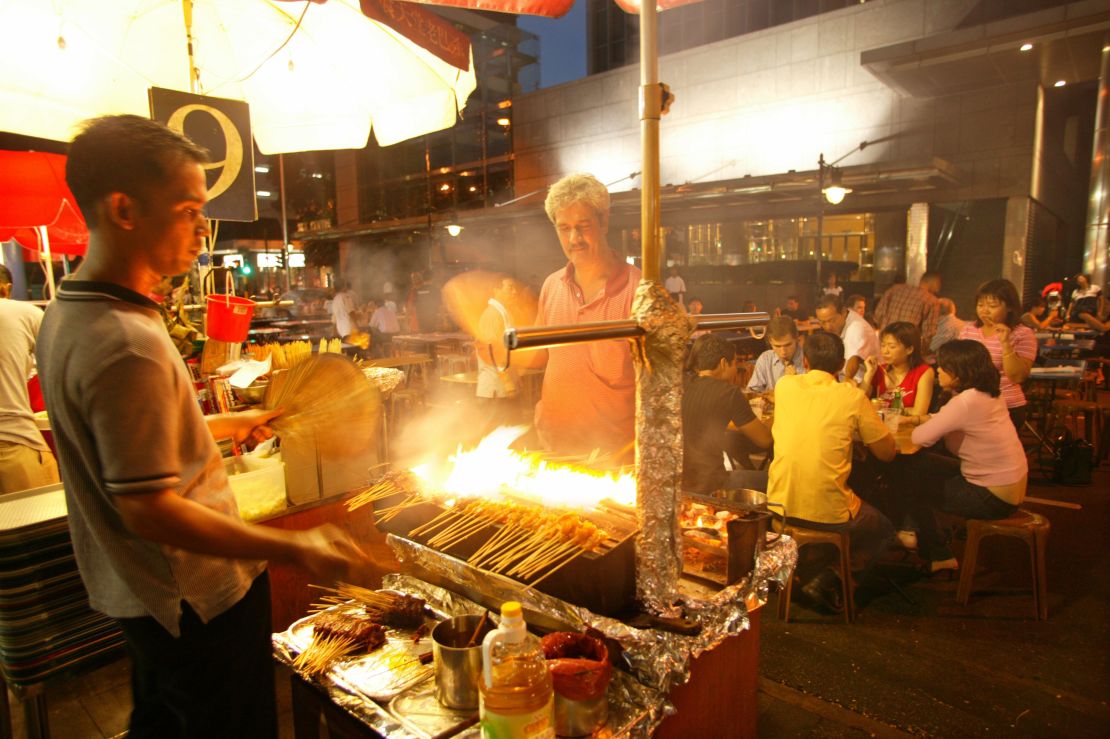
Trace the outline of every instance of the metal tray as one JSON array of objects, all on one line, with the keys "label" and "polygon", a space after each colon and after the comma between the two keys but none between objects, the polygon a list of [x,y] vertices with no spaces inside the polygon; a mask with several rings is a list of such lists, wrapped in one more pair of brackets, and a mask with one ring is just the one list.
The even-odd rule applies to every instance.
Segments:
[{"label": "metal tray", "polygon": [[[413,640],[416,630],[387,627],[385,644],[373,652],[338,661],[328,672],[336,684],[351,692],[383,704],[387,703],[407,688],[433,675],[434,668],[431,662],[421,663],[421,657],[432,652],[431,627],[447,616],[437,613],[435,618],[425,616],[428,634],[415,644]],[[290,626],[286,633],[287,641],[293,648],[294,655],[298,655],[308,647],[312,640],[313,622],[320,614],[313,614],[299,620]],[[350,606],[337,606],[324,612],[339,611],[360,613],[361,609]]]}]

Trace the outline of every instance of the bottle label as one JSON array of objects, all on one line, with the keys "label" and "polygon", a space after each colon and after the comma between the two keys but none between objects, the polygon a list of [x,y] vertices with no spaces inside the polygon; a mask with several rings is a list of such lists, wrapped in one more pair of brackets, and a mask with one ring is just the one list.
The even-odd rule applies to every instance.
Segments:
[{"label": "bottle label", "polygon": [[481,711],[481,727],[483,739],[555,739],[553,695],[542,708],[534,711],[508,715],[491,712],[483,705]]}]

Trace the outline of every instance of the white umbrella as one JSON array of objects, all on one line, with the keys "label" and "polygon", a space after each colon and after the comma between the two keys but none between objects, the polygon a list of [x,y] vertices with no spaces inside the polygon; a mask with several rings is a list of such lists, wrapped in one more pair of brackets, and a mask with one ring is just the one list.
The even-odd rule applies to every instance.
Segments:
[{"label": "white umbrella", "polygon": [[[70,140],[79,121],[100,115],[126,112],[149,117],[148,88],[158,87],[248,101],[256,142],[264,154],[365,147],[372,126],[378,144],[385,145],[452,126],[476,84],[472,57],[466,70],[455,67],[387,26],[363,16],[357,0],[329,0],[323,4],[253,0],[0,0],[0,29],[5,29],[0,60],[0,130],[58,140]],[[190,85],[190,45],[197,75],[195,88]],[[191,44],[187,37],[185,18],[192,14]]]}]

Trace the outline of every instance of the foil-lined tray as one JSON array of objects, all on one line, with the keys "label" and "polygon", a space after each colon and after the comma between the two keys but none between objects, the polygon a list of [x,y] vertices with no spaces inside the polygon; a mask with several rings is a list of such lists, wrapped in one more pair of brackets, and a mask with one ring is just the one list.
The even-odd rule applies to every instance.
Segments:
[{"label": "foil-lined tray", "polygon": [[[386,644],[371,652],[338,661],[329,669],[329,678],[350,692],[380,702],[388,702],[407,688],[433,675],[433,666],[426,656],[432,653],[431,635],[425,635],[415,642],[416,629],[386,627]],[[284,646],[294,659],[308,648],[313,639],[313,624],[320,614],[312,614],[293,623],[286,632],[274,636],[275,641],[280,638]],[[365,618],[365,613],[357,606],[341,605],[320,613],[341,611]],[[427,634],[436,623],[447,616],[438,614],[439,619],[425,618]]]},{"label": "foil-lined tray", "polygon": [[[797,555],[796,544],[785,535],[761,552],[752,576],[721,590],[682,580],[677,588],[687,613],[703,626],[699,636],[687,636],[650,629],[639,629],[558,600],[513,581],[481,579],[496,592],[479,594],[496,599],[523,601],[530,621],[551,628],[582,631],[590,627],[622,645],[622,669],[615,669],[608,690],[609,720],[594,737],[649,737],[675,709],[668,698],[671,689],[689,680],[692,661],[727,638],[749,628],[749,612],[767,603],[770,582],[785,583],[793,571]],[[476,726],[466,725],[473,715],[444,708],[435,700],[431,666],[425,676],[394,692],[357,684],[367,675],[340,665],[321,679],[312,681],[327,692],[332,701],[380,735],[392,739],[428,739],[446,736],[469,738],[481,736]],[[475,591],[481,591],[471,577],[480,573],[452,569],[443,558],[410,542],[393,542],[408,563],[421,559],[425,571],[447,566],[453,590],[410,575],[394,574],[385,576],[383,585],[393,591],[421,597],[438,617],[481,613],[485,607],[457,592],[460,578]],[[300,621],[285,632],[273,636],[275,657],[290,666],[304,643],[303,634],[293,639]],[[391,697],[374,699],[370,692]]]}]

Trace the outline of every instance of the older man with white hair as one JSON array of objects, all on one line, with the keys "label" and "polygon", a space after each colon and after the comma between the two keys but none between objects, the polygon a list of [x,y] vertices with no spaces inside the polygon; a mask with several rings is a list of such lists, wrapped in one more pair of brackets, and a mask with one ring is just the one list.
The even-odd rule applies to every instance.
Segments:
[{"label": "older man with white hair", "polygon": [[[546,278],[540,293],[537,325],[560,325],[629,318],[635,290],[641,278],[640,270],[624,262],[610,247],[607,240],[610,200],[606,186],[589,174],[572,174],[563,178],[550,188],[545,204],[546,213],[554,225],[568,264]],[[634,437],[635,386],[630,347],[625,339],[558,346],[547,350],[547,367],[535,418],[541,440],[550,448],[567,453],[585,453],[594,449],[627,455]]]}]

